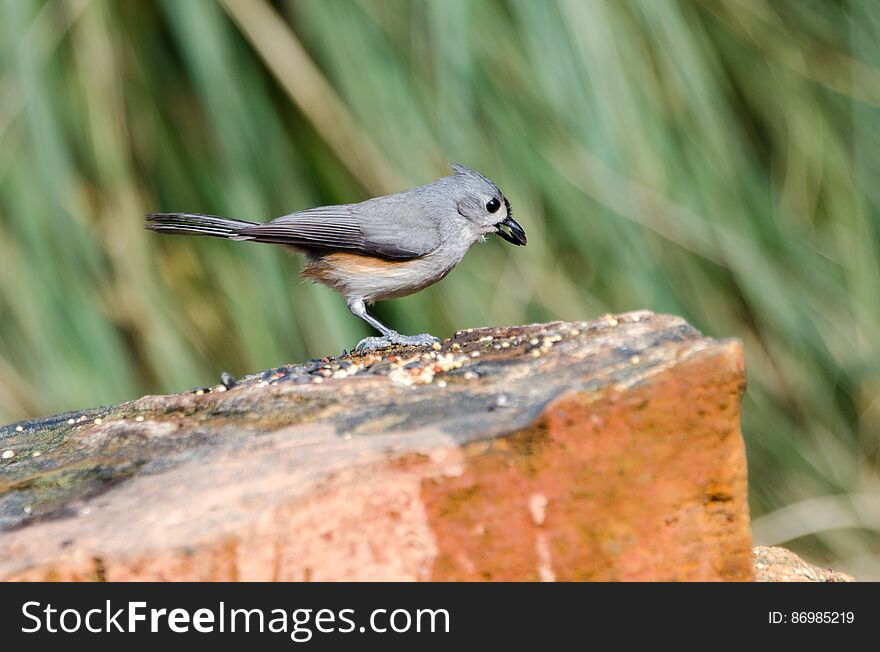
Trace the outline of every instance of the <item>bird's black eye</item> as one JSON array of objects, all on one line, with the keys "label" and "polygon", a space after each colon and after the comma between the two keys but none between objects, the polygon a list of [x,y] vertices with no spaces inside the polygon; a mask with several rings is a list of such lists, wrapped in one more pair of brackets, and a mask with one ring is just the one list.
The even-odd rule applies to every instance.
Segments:
[{"label": "bird's black eye", "polygon": [[491,198],[486,204],[486,208],[488,212],[493,213],[497,212],[500,207],[500,201],[496,198]]}]

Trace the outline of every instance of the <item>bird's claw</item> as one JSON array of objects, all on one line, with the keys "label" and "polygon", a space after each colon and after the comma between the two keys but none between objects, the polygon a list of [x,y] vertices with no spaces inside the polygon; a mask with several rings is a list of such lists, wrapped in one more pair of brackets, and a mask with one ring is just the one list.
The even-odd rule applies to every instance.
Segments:
[{"label": "bird's claw", "polygon": [[355,351],[360,354],[381,349],[389,348],[393,346],[429,346],[440,339],[429,334],[422,334],[411,336],[396,334],[388,336],[375,336],[362,339],[355,347]]}]

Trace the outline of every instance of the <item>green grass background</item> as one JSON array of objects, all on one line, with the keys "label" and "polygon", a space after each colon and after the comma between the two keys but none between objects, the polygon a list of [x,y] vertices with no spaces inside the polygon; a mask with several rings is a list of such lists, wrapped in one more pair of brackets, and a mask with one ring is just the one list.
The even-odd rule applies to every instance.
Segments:
[{"label": "green grass background", "polygon": [[91,0],[0,0],[0,423],[212,383],[223,369],[239,374],[347,349],[368,331],[330,291],[298,280],[299,261],[270,247],[157,236],[142,229],[142,216],[151,211],[197,211],[262,220],[316,204],[356,201],[446,175],[448,160],[460,161],[489,175],[506,192],[529,236],[529,247],[517,250],[495,239],[473,251],[446,281],[416,296],[378,306],[378,314],[403,331],[446,335],[462,327],[595,317],[608,312],[645,308],[682,315],[707,334],[744,340],[749,381],[744,413],[756,541],[788,544],[811,558],[866,577],[880,577],[880,7],[874,0],[538,1],[167,0],[162,2]]}]

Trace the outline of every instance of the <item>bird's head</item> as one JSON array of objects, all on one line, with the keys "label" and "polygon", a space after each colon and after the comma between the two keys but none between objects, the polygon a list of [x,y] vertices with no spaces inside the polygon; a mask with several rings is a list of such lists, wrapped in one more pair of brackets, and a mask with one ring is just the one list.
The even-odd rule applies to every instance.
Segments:
[{"label": "bird's head", "polygon": [[454,163],[450,165],[456,173],[452,180],[460,191],[457,195],[457,210],[468,222],[480,237],[494,232],[507,241],[515,245],[525,245],[527,241],[526,234],[520,225],[513,219],[510,204],[496,185],[486,177],[462,165]]}]

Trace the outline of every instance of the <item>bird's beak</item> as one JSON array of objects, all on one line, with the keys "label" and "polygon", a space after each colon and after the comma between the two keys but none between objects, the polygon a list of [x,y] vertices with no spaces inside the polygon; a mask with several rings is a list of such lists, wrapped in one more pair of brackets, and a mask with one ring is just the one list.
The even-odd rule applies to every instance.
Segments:
[{"label": "bird's beak", "polygon": [[512,244],[519,246],[527,244],[527,238],[524,230],[512,217],[508,216],[496,225],[496,233],[505,240]]}]

